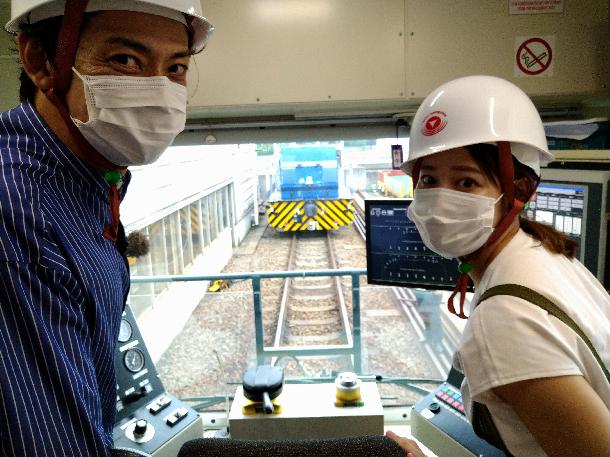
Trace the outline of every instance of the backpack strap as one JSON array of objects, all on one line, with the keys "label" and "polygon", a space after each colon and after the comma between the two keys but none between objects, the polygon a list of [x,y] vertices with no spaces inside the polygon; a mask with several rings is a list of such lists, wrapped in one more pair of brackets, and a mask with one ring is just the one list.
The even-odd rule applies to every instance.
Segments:
[{"label": "backpack strap", "polygon": [[516,284],[502,284],[491,288],[484,292],[476,304],[475,307],[485,300],[493,296],[500,295],[505,295],[514,296],[520,298],[538,306],[561,321],[573,330],[586,344],[602,369],[609,383],[610,381],[610,373],[588,337],[584,333],[580,328],[577,323],[560,308],[544,296],[529,288]]}]

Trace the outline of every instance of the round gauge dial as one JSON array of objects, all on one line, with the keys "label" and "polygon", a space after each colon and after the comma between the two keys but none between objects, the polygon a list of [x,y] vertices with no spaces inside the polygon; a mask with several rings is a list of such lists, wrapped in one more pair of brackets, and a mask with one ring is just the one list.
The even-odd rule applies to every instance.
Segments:
[{"label": "round gauge dial", "polygon": [[132,372],[136,373],[140,371],[144,368],[145,362],[145,358],[143,353],[140,349],[134,348],[130,348],[125,352],[124,357],[124,363],[127,369]]},{"label": "round gauge dial", "polygon": [[123,319],[121,321],[118,339],[119,342],[123,343],[129,341],[132,335],[132,326],[127,320]]}]

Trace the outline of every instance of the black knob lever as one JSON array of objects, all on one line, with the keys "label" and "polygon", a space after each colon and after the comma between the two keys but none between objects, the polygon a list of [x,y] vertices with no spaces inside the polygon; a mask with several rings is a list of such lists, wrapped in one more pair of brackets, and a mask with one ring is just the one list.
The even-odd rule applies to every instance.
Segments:
[{"label": "black knob lever", "polygon": [[124,397],[123,398],[122,400],[124,404],[128,404],[134,402],[147,395],[147,390],[143,387],[142,386],[139,390],[132,392]]},{"label": "black knob lever", "polygon": [[141,419],[136,422],[136,423],[133,431],[134,435],[141,436],[145,434],[147,429],[148,424],[146,420],[142,419]]}]

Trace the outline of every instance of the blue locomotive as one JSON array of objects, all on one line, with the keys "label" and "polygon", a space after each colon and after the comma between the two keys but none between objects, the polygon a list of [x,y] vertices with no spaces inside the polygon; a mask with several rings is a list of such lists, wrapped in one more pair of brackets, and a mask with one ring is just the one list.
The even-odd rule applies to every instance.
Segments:
[{"label": "blue locomotive", "polygon": [[279,231],[332,230],[351,224],[354,218],[353,209],[349,194],[343,183],[338,152],[334,147],[322,146],[324,147],[311,146],[307,147],[290,147],[281,149],[278,169],[279,177],[278,182],[279,188],[271,197],[268,212],[268,223]]}]

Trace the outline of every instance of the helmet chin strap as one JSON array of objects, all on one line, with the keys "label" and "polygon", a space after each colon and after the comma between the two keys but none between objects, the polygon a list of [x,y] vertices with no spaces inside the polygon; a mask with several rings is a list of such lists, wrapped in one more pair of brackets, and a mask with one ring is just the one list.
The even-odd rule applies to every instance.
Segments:
[{"label": "helmet chin strap", "polygon": [[78,157],[88,165],[103,173],[106,181],[109,185],[109,193],[108,198],[111,216],[111,222],[104,228],[103,236],[113,242],[118,239],[119,217],[119,195],[117,186],[121,180],[121,171],[125,171],[127,167],[117,166],[109,161],[90,145],[75,125],[71,118],[65,97],[72,80],[72,68],[78,46],[81,28],[88,0],[66,0],[64,14],[58,36],[54,68],[53,87],[45,92],[46,97],[58,110],[64,123],[75,141],[80,153]]},{"label": "helmet chin strap", "polygon": [[[499,169],[501,185],[506,198],[510,203],[510,208],[508,212],[496,226],[490,237],[484,245],[473,253],[468,255],[471,256],[492,245],[505,233],[512,223],[515,218],[520,214],[525,204],[525,202],[515,198],[514,170],[512,153],[509,142],[498,142],[499,156]],[[460,274],[452,293],[448,300],[448,308],[449,312],[463,319],[468,319],[464,312],[464,306],[465,296],[469,280],[468,272],[472,269],[471,265],[465,262],[461,262],[458,267]],[[460,305],[459,312],[456,312],[453,301],[454,297],[459,293],[460,297]]]}]

